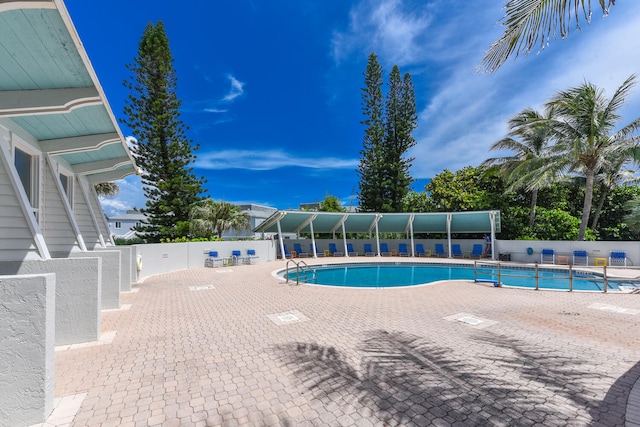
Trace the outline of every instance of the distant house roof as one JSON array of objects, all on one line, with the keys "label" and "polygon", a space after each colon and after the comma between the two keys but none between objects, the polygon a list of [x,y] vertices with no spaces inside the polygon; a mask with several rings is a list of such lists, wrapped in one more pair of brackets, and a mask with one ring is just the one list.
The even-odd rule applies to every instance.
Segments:
[{"label": "distant house roof", "polygon": [[84,175],[92,184],[120,179],[137,171],[136,165],[109,105],[105,95],[66,9],[62,1],[0,1],[0,121],[13,122],[12,129],[22,130],[27,141],[35,138],[43,152],[66,161],[76,174]]},{"label": "distant house roof", "polygon": [[139,221],[146,220],[146,215],[136,210],[127,210],[125,214],[117,215],[118,216],[109,217],[108,219],[112,221]]}]

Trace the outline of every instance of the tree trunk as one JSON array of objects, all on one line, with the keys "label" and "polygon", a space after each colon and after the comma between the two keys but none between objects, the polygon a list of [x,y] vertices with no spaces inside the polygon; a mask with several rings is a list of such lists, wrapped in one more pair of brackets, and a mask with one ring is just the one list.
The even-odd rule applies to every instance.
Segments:
[{"label": "tree trunk", "polygon": [[584,200],[582,218],[578,236],[577,239],[579,241],[584,241],[592,203],[593,191],[594,177],[595,173],[593,168],[588,168],[586,172],[585,199]]},{"label": "tree trunk", "polygon": [[535,222],[536,210],[538,191],[537,189],[533,189],[531,195],[531,202],[529,220],[529,228],[533,229],[534,223]]},{"label": "tree trunk", "polygon": [[591,226],[591,230],[595,230],[597,226],[601,212],[605,202],[610,190],[608,186],[601,185],[601,192],[599,201],[596,209],[594,215]]}]

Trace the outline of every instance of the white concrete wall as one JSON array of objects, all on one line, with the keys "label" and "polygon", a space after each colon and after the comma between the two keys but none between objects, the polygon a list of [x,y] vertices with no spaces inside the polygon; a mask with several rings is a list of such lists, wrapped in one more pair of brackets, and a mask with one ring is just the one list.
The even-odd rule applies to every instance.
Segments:
[{"label": "white concrete wall", "polygon": [[53,409],[54,393],[54,350],[55,298],[56,286],[54,274],[36,275],[0,276],[0,426],[9,427],[42,423]]},{"label": "white concrete wall", "polygon": [[220,257],[230,257],[233,250],[240,250],[244,256],[249,248],[255,250],[258,257],[257,262],[275,261],[275,241],[267,240],[257,241],[223,241],[157,244],[134,245],[136,253],[142,256],[142,268],[139,274],[139,278],[181,269],[198,268],[203,268],[205,260],[208,256],[209,251],[217,251]]},{"label": "white concrete wall", "polygon": [[106,251],[111,250],[120,252],[120,292],[127,292],[131,290],[131,283],[136,281],[135,272],[131,270],[135,269],[135,248],[128,246],[109,246],[101,251]]},{"label": "white concrete wall", "polygon": [[102,259],[101,278],[101,309],[116,309],[120,307],[121,277],[121,252],[114,250],[99,250],[101,251],[79,252],[74,252],[68,255],[74,258],[89,258],[98,257]]},{"label": "white concrete wall", "polygon": [[7,275],[43,274],[53,273],[56,275],[55,298],[55,345],[65,345],[99,340],[101,332],[100,328],[101,322],[100,312],[101,308],[101,258],[69,258],[67,259],[35,260],[31,261],[15,262],[10,261],[0,262],[0,274]]},{"label": "white concrete wall", "polygon": [[[329,249],[329,243],[335,243],[338,252],[344,252],[344,241],[341,239],[316,239],[316,245],[317,253],[321,254],[324,250]],[[441,243],[444,247],[445,253],[448,253],[448,243],[447,239],[414,239],[414,245],[419,243],[423,244],[425,251],[430,250],[435,254],[435,243]],[[376,239],[347,239],[347,243],[352,243],[354,251],[361,253],[364,252],[364,244],[370,244],[374,252],[377,252]],[[462,252],[471,252],[474,244],[483,244],[483,249],[485,243],[483,239],[452,239],[452,244],[460,244]],[[380,239],[380,243],[387,243],[388,249],[398,251],[399,243],[406,243],[409,254],[411,254],[411,239]],[[300,243],[302,249],[311,253],[310,249],[311,239],[285,239],[284,242],[289,252],[294,249],[294,243]]]},{"label": "white concrete wall", "polygon": [[[540,241],[518,240],[514,241],[508,240],[496,240],[496,253],[501,253],[510,254],[512,261],[532,263],[539,262],[542,249],[553,249],[556,255],[569,255],[570,262],[574,250],[585,250],[588,252],[590,265],[594,264],[593,259],[596,257],[607,258],[607,263],[611,251],[622,251],[626,252],[628,265],[640,266],[640,242],[634,241],[630,242],[606,241]],[[527,248],[534,250],[532,255],[527,254]]]}]

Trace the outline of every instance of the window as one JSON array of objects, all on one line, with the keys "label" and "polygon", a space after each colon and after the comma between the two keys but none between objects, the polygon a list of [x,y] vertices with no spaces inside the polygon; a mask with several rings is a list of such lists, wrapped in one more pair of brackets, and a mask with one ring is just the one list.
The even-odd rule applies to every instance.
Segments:
[{"label": "window", "polygon": [[73,197],[73,181],[71,177],[60,172],[59,177],[60,181],[63,189],[66,195],[70,205],[73,206],[72,195]]},{"label": "window", "polygon": [[37,173],[38,169],[38,157],[30,154],[16,147],[14,150],[14,163],[21,182],[33,211],[37,219],[38,217],[38,177]]},{"label": "window", "polygon": [[122,227],[122,225],[120,221],[116,221],[115,224],[115,229],[121,229]]}]

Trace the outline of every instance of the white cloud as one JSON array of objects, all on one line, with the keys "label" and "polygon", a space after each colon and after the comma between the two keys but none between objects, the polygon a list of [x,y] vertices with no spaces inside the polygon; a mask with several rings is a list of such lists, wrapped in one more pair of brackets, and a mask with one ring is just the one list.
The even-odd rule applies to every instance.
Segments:
[{"label": "white cloud", "polygon": [[204,110],[205,112],[214,113],[225,113],[229,111],[227,109],[211,108],[205,108]]},{"label": "white cloud", "polygon": [[350,12],[350,22],[348,30],[334,32],[332,42],[332,53],[334,60],[338,63],[343,59],[355,52],[364,52],[375,51],[379,56],[383,56],[393,63],[402,64],[414,63],[420,56],[425,42],[424,37],[432,18],[426,11],[427,7],[422,7],[418,10],[406,8],[402,0],[364,0],[357,4]]},{"label": "white cloud", "polygon": [[229,92],[222,98],[222,101],[227,102],[231,102],[244,93],[244,87],[245,83],[239,81],[233,76],[229,74],[227,77],[230,81],[231,85]]},{"label": "white cloud", "polygon": [[196,164],[197,168],[208,169],[238,169],[261,170],[271,170],[286,167],[296,167],[316,169],[334,169],[355,168],[358,164],[359,159],[345,159],[329,157],[298,156],[278,150],[267,150],[263,151],[255,150],[224,150],[199,154]]}]

